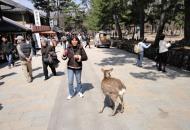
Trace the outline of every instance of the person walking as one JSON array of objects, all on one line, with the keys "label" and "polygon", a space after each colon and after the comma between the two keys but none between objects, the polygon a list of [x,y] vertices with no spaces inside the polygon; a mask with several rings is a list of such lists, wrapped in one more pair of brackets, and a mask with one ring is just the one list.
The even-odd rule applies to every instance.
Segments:
[{"label": "person walking", "polygon": [[11,68],[11,65],[14,66],[13,53],[13,48],[14,50],[13,45],[10,41],[9,43],[7,39],[4,35],[1,40],[2,40],[1,49],[2,47],[3,56],[4,54],[8,62],[8,67]]},{"label": "person walking", "polygon": [[48,72],[48,66],[50,67],[52,72],[55,77],[56,75],[56,70],[53,62],[52,55],[56,53],[55,52],[54,48],[50,45],[49,45],[47,40],[46,39],[42,39],[41,42],[42,47],[41,50],[42,56],[43,72],[45,77],[44,81],[45,80],[49,79]]},{"label": "person walking", "polygon": [[151,45],[152,44],[146,45],[146,37],[144,40],[140,40],[142,41],[138,43],[138,46],[140,51],[137,55],[137,60],[136,65],[140,67],[142,67],[142,65],[144,54],[144,50],[145,48],[149,48]]},{"label": "person walking", "polygon": [[[82,90],[81,80],[82,68],[82,61],[86,61],[88,58],[86,53],[77,36],[73,36],[67,48],[67,53],[66,55],[68,58],[69,59],[67,64],[68,72],[68,84],[69,94],[67,98],[68,100],[72,98],[76,93],[82,98],[84,96]],[[76,77],[77,86],[74,90],[73,81],[74,83],[74,76]]]},{"label": "person walking", "polygon": [[90,35],[85,36],[87,37],[86,42],[85,49],[88,45],[90,49]]},{"label": "person walking", "polygon": [[159,46],[159,62],[158,71],[166,72],[165,68],[166,66],[168,55],[168,49],[171,45],[172,44],[165,42],[167,41],[164,41],[165,36],[163,33],[160,37]]},{"label": "person walking", "polygon": [[32,73],[32,59],[33,53],[31,44],[25,42],[23,36],[20,35],[16,37],[15,40],[17,40],[17,49],[20,59],[22,67],[23,72],[25,77],[26,78],[28,83],[32,82],[33,78]]}]

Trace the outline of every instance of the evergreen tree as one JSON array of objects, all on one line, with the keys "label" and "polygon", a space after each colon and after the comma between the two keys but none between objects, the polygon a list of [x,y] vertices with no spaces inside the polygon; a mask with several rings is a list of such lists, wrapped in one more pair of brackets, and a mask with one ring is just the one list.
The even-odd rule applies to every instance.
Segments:
[{"label": "evergreen tree", "polygon": [[184,13],[185,15],[184,30],[184,38],[189,41],[190,41],[190,0],[184,0],[185,9]]}]

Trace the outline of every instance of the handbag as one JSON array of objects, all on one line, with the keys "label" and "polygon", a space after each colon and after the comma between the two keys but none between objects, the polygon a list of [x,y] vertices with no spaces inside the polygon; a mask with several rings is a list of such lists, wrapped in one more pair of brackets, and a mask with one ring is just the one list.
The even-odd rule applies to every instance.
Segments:
[{"label": "handbag", "polygon": [[53,63],[53,59],[52,59],[51,55],[48,54],[48,57],[43,58],[44,63],[52,64]]},{"label": "handbag", "polygon": [[63,54],[62,59],[65,60],[67,59],[67,51],[68,53],[67,49],[65,49]]}]

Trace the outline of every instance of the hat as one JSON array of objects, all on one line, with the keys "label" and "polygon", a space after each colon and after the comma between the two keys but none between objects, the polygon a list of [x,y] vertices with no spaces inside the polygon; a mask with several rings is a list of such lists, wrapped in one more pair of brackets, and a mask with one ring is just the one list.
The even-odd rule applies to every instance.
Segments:
[{"label": "hat", "polygon": [[23,36],[20,35],[16,37],[15,40],[24,40]]}]

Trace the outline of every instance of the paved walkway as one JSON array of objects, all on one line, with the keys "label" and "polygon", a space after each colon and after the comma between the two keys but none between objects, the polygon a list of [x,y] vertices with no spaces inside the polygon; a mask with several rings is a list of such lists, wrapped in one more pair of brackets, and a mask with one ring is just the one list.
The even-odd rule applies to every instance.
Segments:
[{"label": "paved walkway", "polygon": [[[1,68],[1,75],[5,76],[0,82],[5,83],[0,86],[0,130],[81,130],[151,130],[189,130],[190,126],[189,119],[190,121],[190,88],[189,84],[190,74],[182,72],[173,68],[168,69],[168,73],[164,74],[155,70],[153,66],[154,62],[148,59],[144,59],[145,63],[143,68],[139,68],[134,65],[135,61],[135,55],[113,48],[109,49],[103,48],[99,49],[94,48],[90,49],[86,49],[89,58],[88,62],[84,62],[84,67],[82,75],[82,79],[85,97],[82,99],[77,96],[70,100],[71,101],[66,100],[67,92],[67,82],[66,61],[62,61],[60,57],[61,64],[58,69],[58,76],[52,76],[49,80],[44,81],[40,56],[33,58],[33,72],[35,78],[32,83],[26,83],[22,74],[19,61],[15,68],[9,69],[7,67]],[[115,117],[108,117],[112,109],[106,108],[104,113],[100,114],[98,112],[102,105],[104,96],[103,95],[100,88],[100,83],[103,76],[101,71],[101,67],[113,67],[114,69],[112,75],[122,80],[127,87],[127,92],[124,97],[126,109],[123,114],[118,113]],[[57,48],[59,56],[61,53],[61,47]]]},{"label": "paved walkway", "polygon": [[[168,69],[168,73],[165,74],[156,70],[153,66],[156,63],[146,58],[144,59],[145,63],[143,68],[140,68],[134,65],[136,55],[128,53],[124,51],[113,48],[109,49],[102,48],[98,49],[95,48],[91,49],[86,49],[89,57],[88,61],[83,63],[84,67],[82,75],[82,79],[85,97],[82,99],[77,96],[69,101],[65,100],[67,93],[67,82],[63,82],[63,85],[59,89],[54,108],[51,115],[48,130],[119,130],[188,130],[190,126],[189,122],[190,118],[190,89],[189,84],[190,74],[176,71],[172,69]],[[114,69],[111,75],[122,80],[127,87],[127,92],[124,97],[126,110],[123,114],[118,113],[115,117],[107,116],[111,113],[111,109],[106,108],[104,113],[100,114],[98,112],[102,106],[104,97],[100,88],[100,83],[103,76],[101,71],[101,67],[113,67]]]},{"label": "paved walkway", "polygon": [[[46,130],[47,128],[51,112],[54,105],[54,101],[59,87],[65,74],[65,62],[61,60],[60,56],[61,52],[61,47],[57,47],[57,51],[59,55],[59,59],[61,62],[59,67],[57,70],[59,76],[51,76],[49,80],[44,81],[44,79],[41,60],[41,56],[33,57],[33,73],[34,79],[32,83],[27,83],[24,78],[21,69],[20,63],[18,60],[16,63],[16,67],[12,68],[13,69],[8,69],[8,67],[4,67],[0,69],[0,75],[4,77],[0,82],[4,83],[0,87],[0,102],[1,106],[0,111],[0,130]],[[50,76],[52,71],[49,71]],[[38,54],[41,54],[40,50]]]}]

